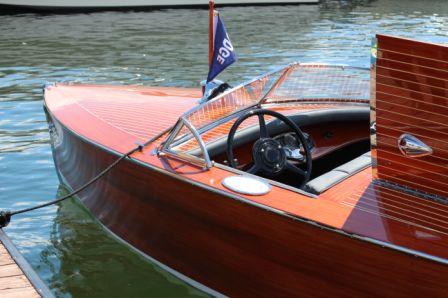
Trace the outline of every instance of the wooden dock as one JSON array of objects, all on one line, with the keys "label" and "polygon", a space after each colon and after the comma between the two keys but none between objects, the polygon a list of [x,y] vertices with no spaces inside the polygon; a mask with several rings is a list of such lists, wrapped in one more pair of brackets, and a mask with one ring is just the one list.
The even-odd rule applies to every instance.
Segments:
[{"label": "wooden dock", "polygon": [[15,297],[13,298],[44,297],[54,297],[47,287],[14,245],[2,229],[0,229],[0,297],[4,298]]}]

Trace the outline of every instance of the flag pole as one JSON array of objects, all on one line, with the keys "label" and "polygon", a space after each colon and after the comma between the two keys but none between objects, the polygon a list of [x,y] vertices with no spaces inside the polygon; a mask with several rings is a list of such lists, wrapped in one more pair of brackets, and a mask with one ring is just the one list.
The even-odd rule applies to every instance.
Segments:
[{"label": "flag pole", "polygon": [[209,3],[209,68],[211,65],[213,57],[214,39],[214,0],[210,0]]}]

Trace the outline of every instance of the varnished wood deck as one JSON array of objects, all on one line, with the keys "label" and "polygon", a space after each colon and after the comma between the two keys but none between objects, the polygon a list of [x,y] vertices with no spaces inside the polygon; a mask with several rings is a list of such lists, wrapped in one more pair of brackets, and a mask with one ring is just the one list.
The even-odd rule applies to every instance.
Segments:
[{"label": "varnished wood deck", "polygon": [[3,230],[0,229],[0,297],[5,298],[12,297],[16,298],[27,297],[54,297],[23,257],[18,251],[6,235]]}]

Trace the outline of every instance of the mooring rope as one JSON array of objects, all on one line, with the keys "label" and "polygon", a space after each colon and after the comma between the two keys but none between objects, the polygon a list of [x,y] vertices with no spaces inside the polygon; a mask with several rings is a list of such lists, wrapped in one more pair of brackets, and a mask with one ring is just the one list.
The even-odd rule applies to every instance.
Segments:
[{"label": "mooring rope", "polygon": [[127,158],[134,153],[141,150],[165,134],[172,130],[172,126],[163,131],[142,144],[140,144],[136,147],[120,156],[120,157],[98,174],[86,183],[80,187],[74,190],[70,193],[64,196],[48,202],[31,207],[18,210],[14,211],[0,211],[0,228],[6,227],[10,222],[12,216],[19,214],[25,213],[49,206],[56,204],[69,198],[77,194],[85,189],[100,179],[111,170],[116,166],[123,160]]}]

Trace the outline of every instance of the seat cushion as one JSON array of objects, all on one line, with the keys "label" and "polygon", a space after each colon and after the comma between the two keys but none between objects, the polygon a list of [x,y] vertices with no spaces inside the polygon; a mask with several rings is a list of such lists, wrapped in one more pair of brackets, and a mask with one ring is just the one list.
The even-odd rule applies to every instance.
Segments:
[{"label": "seat cushion", "polygon": [[352,175],[358,172],[366,167],[371,164],[371,157],[370,150],[369,152],[362,155],[336,168],[335,170],[345,172],[350,175]]},{"label": "seat cushion", "polygon": [[370,151],[338,167],[333,170],[311,180],[305,185],[304,190],[311,193],[315,194],[319,194],[325,191],[331,187],[341,182],[347,178],[370,166],[371,162],[371,158]]}]

